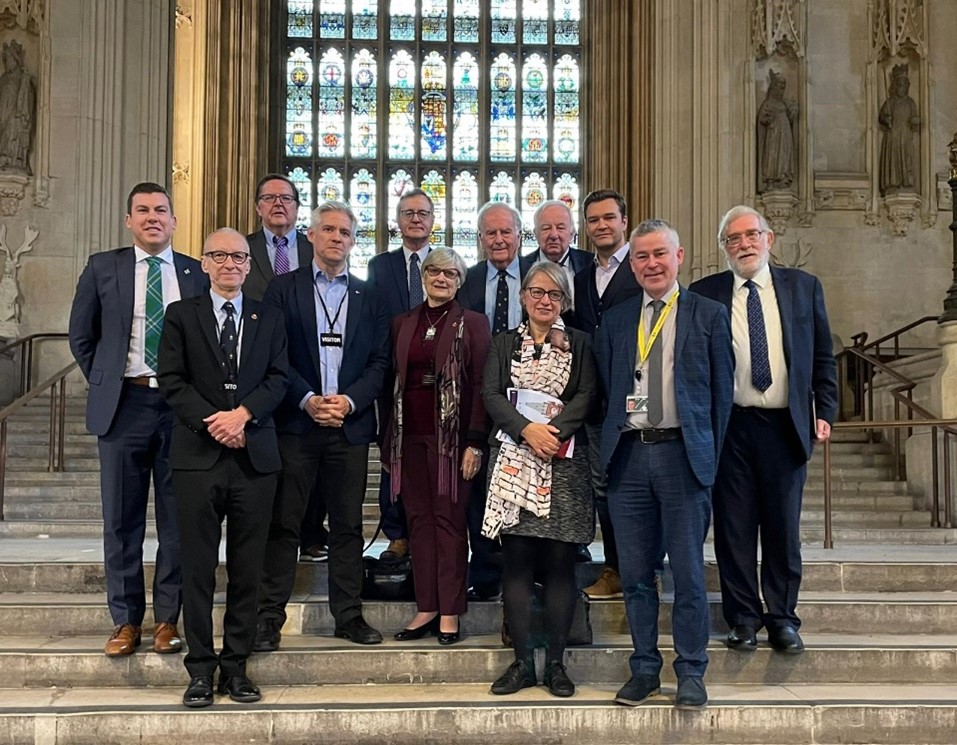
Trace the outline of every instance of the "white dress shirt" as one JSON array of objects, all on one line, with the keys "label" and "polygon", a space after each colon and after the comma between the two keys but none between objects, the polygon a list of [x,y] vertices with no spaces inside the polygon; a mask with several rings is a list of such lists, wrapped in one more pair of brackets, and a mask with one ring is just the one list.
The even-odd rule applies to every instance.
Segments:
[{"label": "white dress shirt", "polygon": [[[152,255],[134,245],[135,257],[134,290],[134,300],[130,342],[126,364],[125,377],[156,376],[156,371],[146,365],[144,358],[145,346],[146,294],[148,267],[147,259]],[[161,260],[161,276],[163,288],[163,300],[164,310],[171,303],[181,299],[180,291],[171,245],[157,255]]]},{"label": "white dress shirt", "polygon": [[609,259],[607,267],[603,267],[599,262],[597,256],[595,259],[596,269],[595,274],[596,288],[599,297],[602,297],[608,285],[620,266],[628,262],[629,245],[626,241]]}]

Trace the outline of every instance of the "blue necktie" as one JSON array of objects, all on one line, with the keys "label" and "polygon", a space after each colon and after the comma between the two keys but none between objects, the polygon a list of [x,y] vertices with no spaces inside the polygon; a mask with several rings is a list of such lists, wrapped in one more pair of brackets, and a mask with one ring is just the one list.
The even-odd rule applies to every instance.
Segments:
[{"label": "blue necktie", "polygon": [[419,258],[416,253],[412,253],[409,266],[409,308],[411,309],[416,307],[422,303],[424,299],[423,294],[423,287],[419,264]]},{"label": "blue necktie", "polygon": [[748,280],[744,283],[748,290],[747,307],[748,325],[750,345],[751,379],[753,387],[763,393],[771,386],[772,379],[769,361],[768,343],[761,302],[757,285],[752,280]]}]

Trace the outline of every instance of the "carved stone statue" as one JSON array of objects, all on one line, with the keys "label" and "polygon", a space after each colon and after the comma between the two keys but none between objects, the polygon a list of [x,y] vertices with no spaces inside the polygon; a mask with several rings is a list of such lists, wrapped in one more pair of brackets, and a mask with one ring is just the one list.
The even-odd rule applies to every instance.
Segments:
[{"label": "carved stone statue", "polygon": [[881,195],[893,194],[901,191],[914,192],[917,183],[916,162],[914,152],[915,135],[920,125],[919,111],[916,103],[908,94],[910,84],[907,64],[901,64],[893,67],[890,94],[880,109],[878,121],[884,131],[880,154],[879,183]]},{"label": "carved stone statue", "polygon": [[786,80],[784,76],[771,70],[769,76],[769,85],[766,97],[758,110],[757,121],[758,176],[756,189],[759,194],[774,191],[790,191],[794,181],[795,167],[795,146],[793,132],[793,125],[797,117],[798,111],[796,102],[785,99]]},{"label": "carved stone statue", "polygon": [[4,45],[2,50],[3,72],[0,76],[0,168],[30,173],[29,160],[36,120],[36,97],[34,81],[26,68],[23,46],[14,41]]}]

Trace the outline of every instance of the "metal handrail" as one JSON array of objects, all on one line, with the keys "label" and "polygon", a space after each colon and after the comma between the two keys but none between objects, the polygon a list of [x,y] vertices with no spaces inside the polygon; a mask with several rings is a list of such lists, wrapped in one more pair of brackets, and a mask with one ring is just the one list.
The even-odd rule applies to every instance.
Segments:
[{"label": "metal handrail", "polygon": [[899,328],[872,342],[867,342],[868,335],[867,332],[860,332],[851,337],[854,342],[854,347],[862,351],[866,351],[872,348],[879,348],[881,344],[889,340],[894,339],[894,352],[895,356],[899,356],[900,352],[900,338],[904,333],[927,323],[933,322],[936,325],[939,321],[939,316],[932,316],[928,315]]},{"label": "metal handrail", "polygon": [[50,339],[68,339],[68,334],[64,332],[47,332],[29,335],[0,347],[0,355],[11,353],[20,346],[26,347],[20,358],[20,381],[17,396],[23,396],[30,388],[29,384],[32,378],[34,342]]}]

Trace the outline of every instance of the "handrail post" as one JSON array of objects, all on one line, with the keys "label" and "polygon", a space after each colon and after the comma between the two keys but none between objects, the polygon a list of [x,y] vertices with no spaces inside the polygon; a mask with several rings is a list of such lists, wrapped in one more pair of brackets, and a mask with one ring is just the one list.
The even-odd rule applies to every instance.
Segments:
[{"label": "handrail post", "polygon": [[49,418],[49,427],[48,456],[48,472],[53,472],[55,469],[54,465],[55,453],[55,436],[56,414],[56,385],[52,385],[50,389]]},{"label": "handrail post", "polygon": [[4,493],[6,462],[7,424],[6,418],[0,421],[0,522],[5,521],[4,512]]},{"label": "handrail post", "polygon": [[932,514],[931,527],[940,527],[939,484],[938,472],[939,474],[937,431],[937,426],[931,427],[932,447]]},{"label": "handrail post", "polygon": [[831,518],[832,501],[831,488],[831,461],[830,440],[829,438],[824,441],[824,540],[823,549],[833,549],[833,542]]},{"label": "handrail post", "polygon": [[60,379],[59,384],[59,408],[58,412],[59,424],[57,433],[58,437],[57,448],[57,452],[56,471],[61,472],[65,470],[65,459],[64,455],[65,445],[65,425],[66,403],[66,377]]},{"label": "handrail post", "polygon": [[951,486],[951,469],[950,465],[951,457],[951,435],[946,429],[943,433],[944,469],[944,500],[945,528],[953,528],[953,508]]}]

